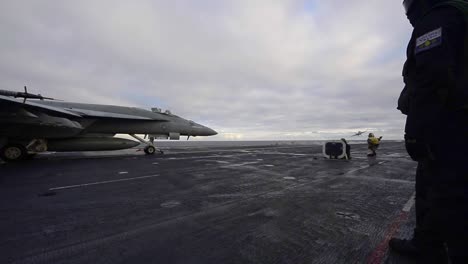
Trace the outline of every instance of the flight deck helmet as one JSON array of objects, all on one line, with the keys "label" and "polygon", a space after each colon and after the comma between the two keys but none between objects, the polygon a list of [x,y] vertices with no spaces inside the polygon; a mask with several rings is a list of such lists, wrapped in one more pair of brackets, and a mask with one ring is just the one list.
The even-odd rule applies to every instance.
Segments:
[{"label": "flight deck helmet", "polygon": [[405,8],[405,12],[407,15],[409,11],[415,1],[416,0],[404,0],[403,2],[404,10]]},{"label": "flight deck helmet", "polygon": [[437,4],[441,2],[448,1],[446,0],[404,0],[403,2],[404,10],[405,8],[405,12],[407,15],[410,11],[414,11],[411,9],[414,8],[416,6],[421,9],[420,11],[426,12],[430,10],[430,8]]},{"label": "flight deck helmet", "polygon": [[368,137],[374,137],[374,134],[373,133],[369,133]]}]

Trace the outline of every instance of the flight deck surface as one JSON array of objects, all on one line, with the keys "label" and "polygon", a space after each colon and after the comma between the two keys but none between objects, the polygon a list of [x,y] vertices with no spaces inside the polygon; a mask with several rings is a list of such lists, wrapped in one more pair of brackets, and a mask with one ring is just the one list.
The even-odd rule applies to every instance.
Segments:
[{"label": "flight deck surface", "polygon": [[166,154],[150,156],[131,150],[102,154],[63,154],[41,155],[36,159],[22,163],[0,164],[0,263],[412,263],[407,259],[388,252],[387,241],[393,235],[410,236],[414,218],[414,177],[416,165],[406,154],[403,143],[383,142],[376,158],[366,158],[366,144],[352,145],[352,160],[325,160],[321,155],[321,146],[310,144],[284,144],[247,146],[193,147],[167,149]]}]

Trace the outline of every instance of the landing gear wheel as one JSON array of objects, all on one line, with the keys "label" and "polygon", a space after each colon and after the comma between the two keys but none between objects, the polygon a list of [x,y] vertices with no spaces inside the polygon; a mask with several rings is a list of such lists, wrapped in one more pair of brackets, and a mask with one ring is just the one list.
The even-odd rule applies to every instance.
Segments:
[{"label": "landing gear wheel", "polygon": [[152,146],[148,146],[144,148],[144,152],[148,155],[152,155],[156,152],[156,148]]},{"label": "landing gear wheel", "polygon": [[23,146],[19,144],[10,144],[8,145],[7,145],[1,149],[0,150],[0,158],[1,158],[6,161],[19,161],[24,159],[27,155],[27,149]]}]

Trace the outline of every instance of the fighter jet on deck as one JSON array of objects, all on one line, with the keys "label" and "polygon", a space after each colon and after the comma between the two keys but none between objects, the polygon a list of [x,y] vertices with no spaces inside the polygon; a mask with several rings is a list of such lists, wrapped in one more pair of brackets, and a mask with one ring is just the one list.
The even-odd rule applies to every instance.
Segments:
[{"label": "fighter jet on deck", "polygon": [[[214,130],[173,114],[169,111],[162,112],[160,108],[152,108],[151,111],[140,108],[106,105],[75,103],[58,101],[38,95],[28,93],[25,86],[25,92],[16,92],[0,90],[0,158],[6,161],[15,161],[24,159],[37,153],[49,151],[99,151],[132,148],[142,143],[146,144],[144,150],[149,156],[159,150],[154,146],[154,139],[164,139],[179,140],[181,136],[193,137],[198,136],[209,136],[218,134]],[[140,142],[120,138],[114,138],[115,134],[128,134]],[[135,134],[149,135],[148,142]]]},{"label": "fighter jet on deck", "polygon": [[364,133],[368,131],[367,130],[365,131],[359,131],[355,134],[351,136],[360,136]]}]

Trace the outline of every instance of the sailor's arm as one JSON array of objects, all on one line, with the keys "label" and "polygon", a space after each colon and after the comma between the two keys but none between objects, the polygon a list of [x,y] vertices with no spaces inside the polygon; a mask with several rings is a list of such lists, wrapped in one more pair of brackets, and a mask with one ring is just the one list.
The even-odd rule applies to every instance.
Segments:
[{"label": "sailor's arm", "polygon": [[459,69],[460,64],[459,61],[463,56],[463,51],[465,39],[465,19],[457,9],[450,7],[443,7],[433,11],[422,19],[415,29],[414,58],[415,56],[415,80],[410,84],[415,86],[411,104],[415,104],[416,111],[430,109],[446,107],[450,102],[450,98],[457,95],[453,94],[456,90],[456,76],[464,69]]}]

